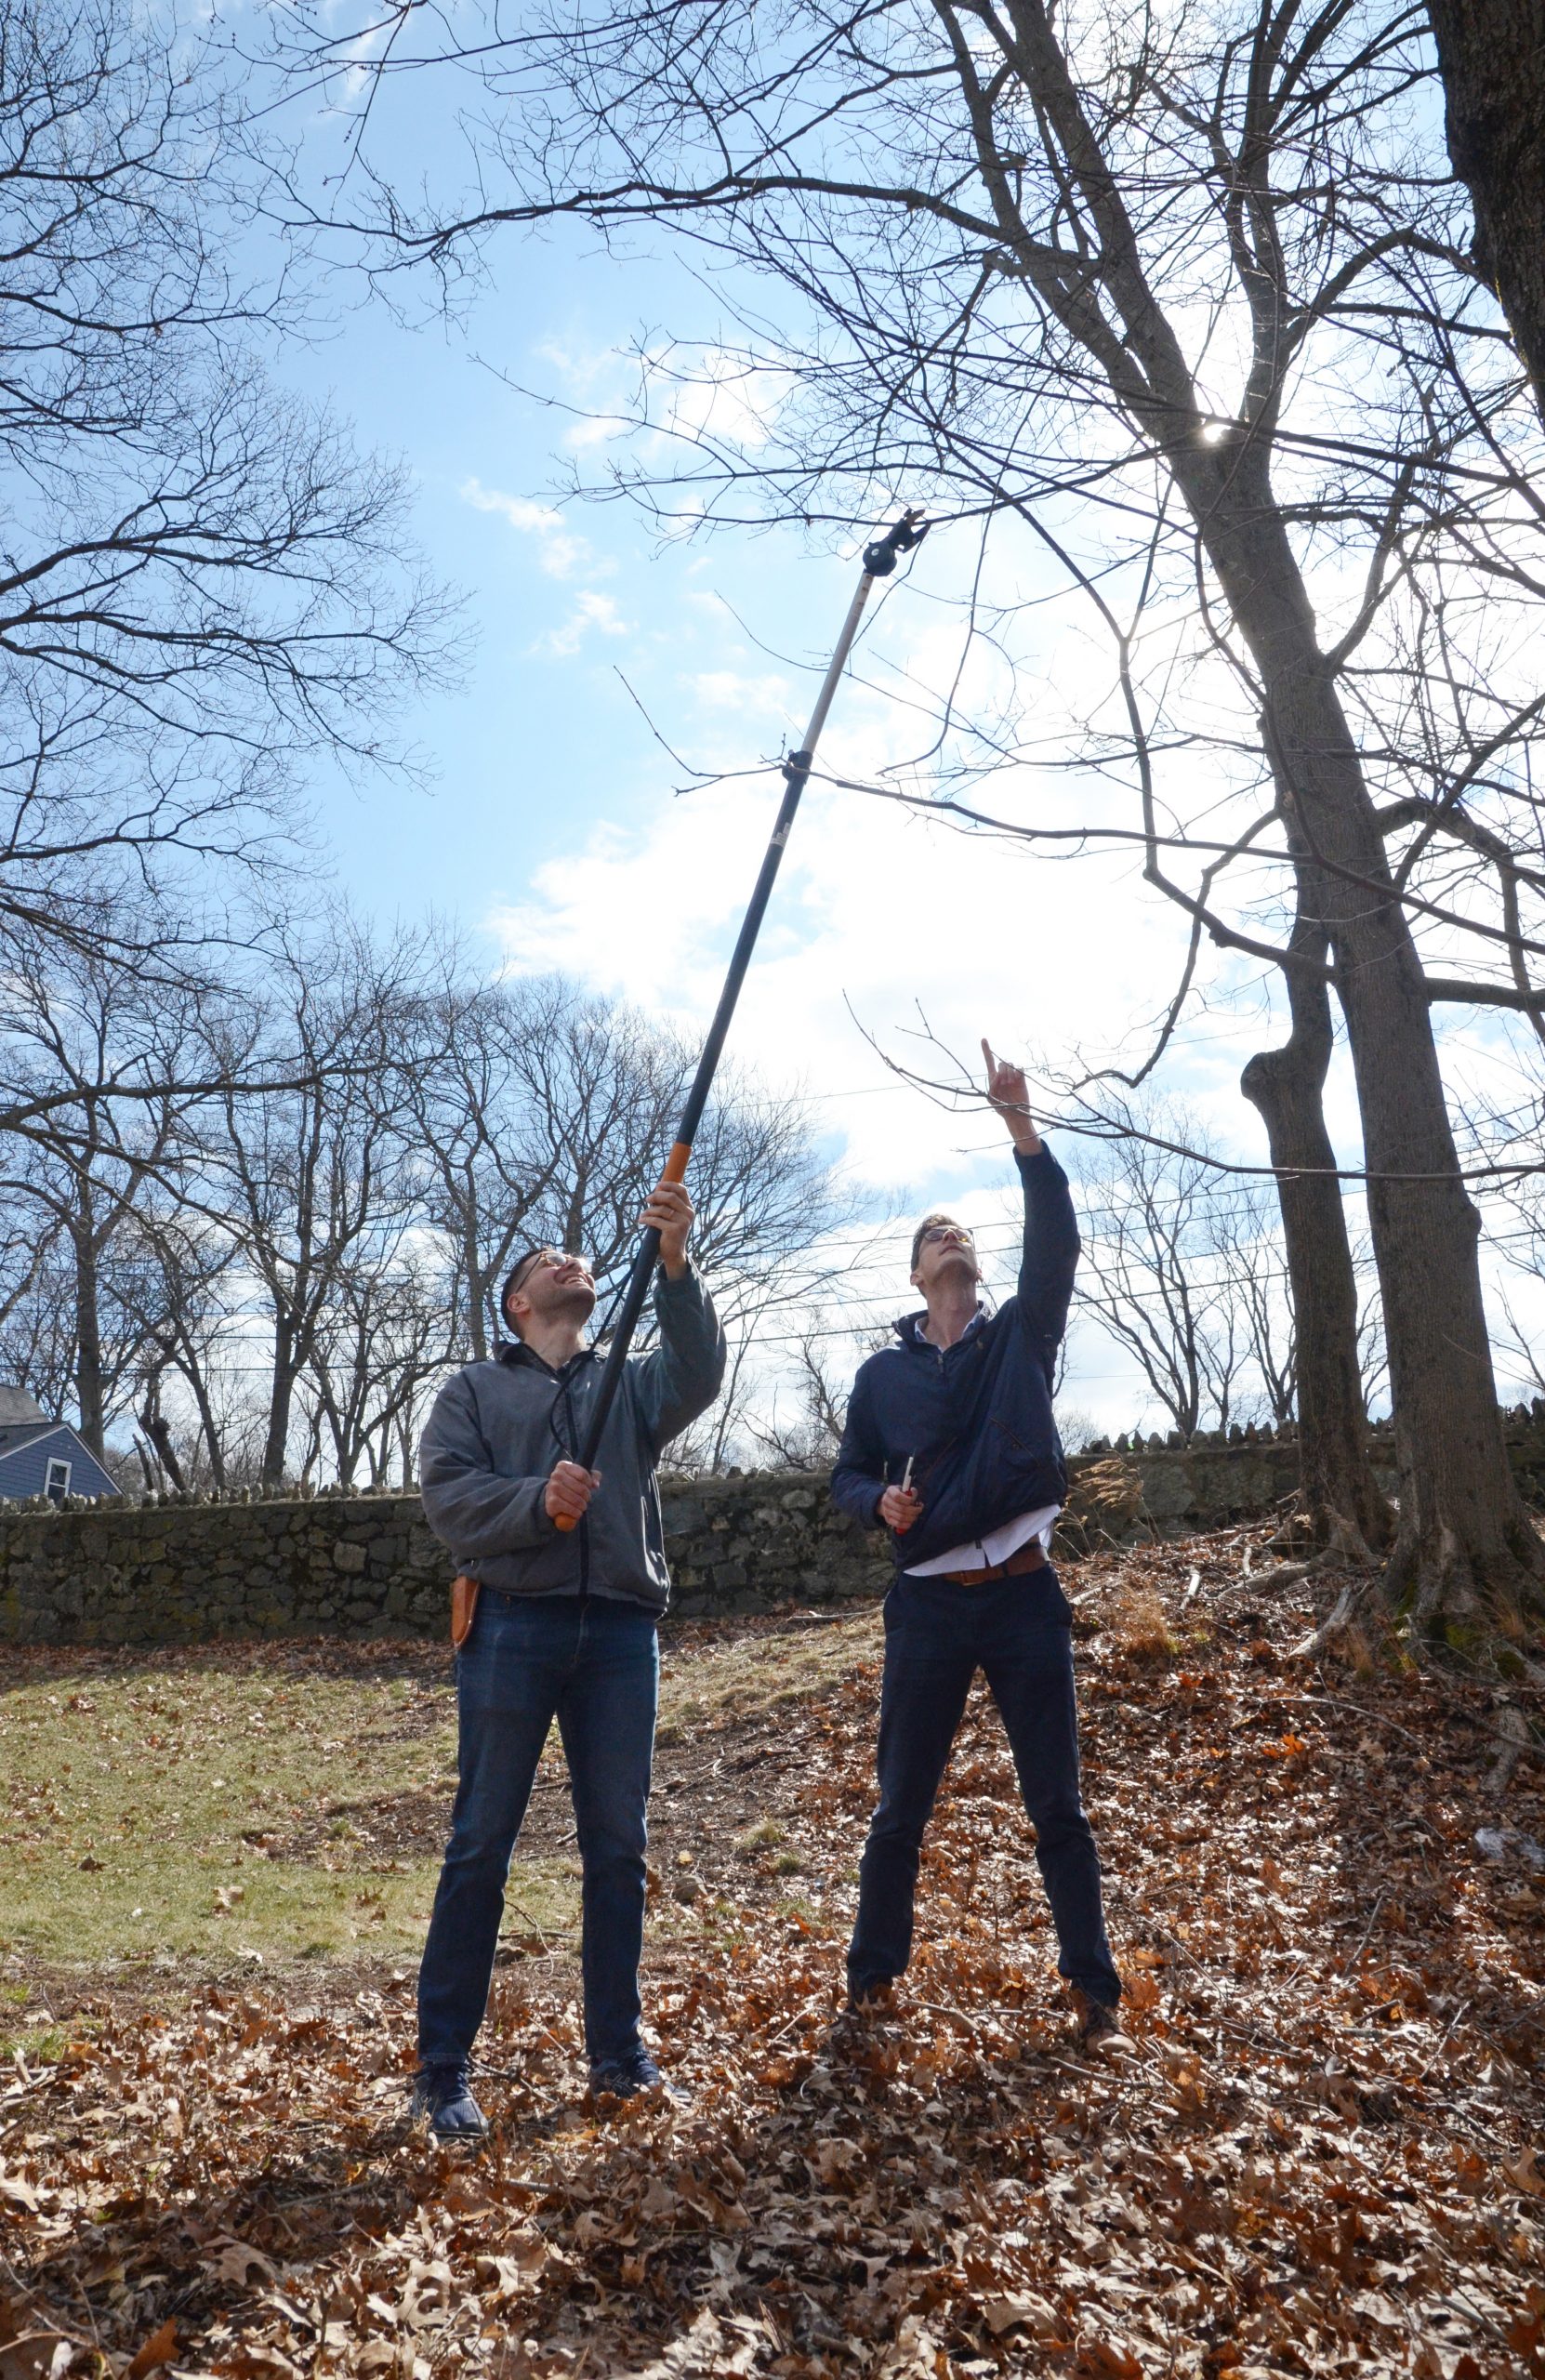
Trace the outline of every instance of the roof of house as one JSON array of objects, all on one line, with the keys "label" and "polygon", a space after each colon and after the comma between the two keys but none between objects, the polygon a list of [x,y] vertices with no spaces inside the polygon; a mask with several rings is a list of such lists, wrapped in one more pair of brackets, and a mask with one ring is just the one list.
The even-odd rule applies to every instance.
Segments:
[{"label": "roof of house", "polygon": [[26,1390],[15,1386],[0,1384],[0,1430],[8,1429],[16,1425],[46,1423],[47,1418],[43,1409]]},{"label": "roof of house", "polygon": [[10,1450],[59,1427],[67,1426],[49,1422],[46,1421],[0,1426],[0,1456]]},{"label": "roof of house", "polygon": [[49,1491],[50,1462],[62,1460],[68,1466],[69,1484],[75,1493],[115,1496],[121,1492],[111,1474],[87,1448],[72,1424],[45,1419],[0,1425],[0,1498],[15,1499]]}]

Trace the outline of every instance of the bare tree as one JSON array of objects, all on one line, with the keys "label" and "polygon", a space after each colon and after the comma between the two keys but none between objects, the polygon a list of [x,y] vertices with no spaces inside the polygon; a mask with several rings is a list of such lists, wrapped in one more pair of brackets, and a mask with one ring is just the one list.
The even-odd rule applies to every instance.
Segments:
[{"label": "bare tree", "polygon": [[117,1395],[134,1368],[140,1333],[122,1276],[136,1256],[131,1223],[137,1198],[178,1168],[187,1148],[190,1101],[177,1084],[191,1071],[199,1020],[197,999],[172,1000],[165,985],[152,992],[138,976],[95,952],[59,947],[47,935],[33,934],[14,947],[0,996],[0,1038],[8,1079],[23,1097],[35,1091],[46,1103],[24,1133],[0,1132],[0,1196],[12,1210],[28,1215],[41,1249],[51,1251],[38,1286],[57,1265],[67,1271],[71,1382],[82,1437],[99,1458]]},{"label": "bare tree", "polygon": [[754,1443],[780,1468],[805,1471],[829,1470],[839,1448],[847,1412],[848,1390],[839,1382],[820,1340],[813,1333],[801,1337],[795,1351],[792,1419],[781,1409],[776,1395],[764,1417],[748,1421],[747,1427]]},{"label": "bare tree", "polygon": [[[589,1255],[606,1304],[631,1261],[640,1206],[668,1147],[695,1053],[680,1036],[559,977],[467,983],[454,961],[428,1009],[437,1056],[403,1069],[400,1126],[409,1137],[419,1197],[449,1250],[456,1309],[455,1342],[481,1360],[499,1328],[498,1288],[518,1245],[544,1241]],[[706,1468],[718,1468],[742,1415],[737,1391],[751,1379],[746,1361],[770,1318],[805,1302],[830,1274],[819,1242],[848,1221],[853,1205],[817,1150],[812,1125],[796,1093],[772,1091],[727,1068],[696,1136],[690,1179],[696,1213],[694,1252],[710,1276],[731,1345],[731,1386],[693,1444]]]},{"label": "bare tree", "polygon": [[[1517,411],[1496,368],[1498,327],[1412,104],[1434,67],[1419,12],[1392,4],[1304,10],[1241,0],[1172,12],[987,0],[698,10],[685,1],[622,18],[579,3],[533,28],[414,16],[425,44],[379,48],[374,96],[433,59],[482,75],[496,110],[475,132],[480,187],[469,204],[360,222],[396,257],[445,258],[502,223],[668,224],[775,277],[798,302],[786,330],[726,367],[774,366],[796,393],[753,455],[700,439],[677,497],[654,475],[654,501],[733,517],[750,485],[777,509],[869,511],[875,485],[929,478],[955,509],[1007,514],[1066,554],[1076,501],[1102,533],[1086,582],[1125,562],[1172,596],[1189,571],[1196,621],[1258,722],[1252,767],[1267,799],[1221,832],[1180,820],[1144,766],[1139,776],[1148,876],[1215,944],[1331,985],[1342,1008],[1358,1091],[1393,1385],[1403,1494],[1385,1591],[1426,1636],[1545,1607],[1545,1555],[1515,1492],[1497,1410],[1471,1205],[1445,1101],[1430,1007],[1444,998],[1538,1014],[1545,993],[1508,978],[1505,921],[1499,976],[1430,971],[1412,919],[1450,925],[1456,912],[1420,881],[1437,827],[1476,787],[1467,771],[1419,796],[1427,813],[1392,859],[1376,794],[1385,760],[1377,689],[1428,560],[1461,552],[1527,597],[1541,575],[1508,545],[1539,539]],[[1265,854],[1296,886],[1326,956],[1277,935],[1257,873]],[[1467,685],[1498,687],[1497,737],[1525,732],[1537,697],[1467,662]],[[1129,758],[1144,743],[1128,642],[1120,681]],[[363,54],[347,21],[332,55],[354,73]],[[1221,895],[1247,867],[1252,892],[1230,912]],[[677,415],[674,356],[655,379]],[[1172,858],[1211,845],[1198,876]]]},{"label": "bare tree", "polygon": [[40,1225],[38,1262],[29,1264],[7,1300],[0,1324],[0,1379],[27,1389],[49,1415],[62,1415],[74,1400],[76,1338],[73,1323],[73,1280],[65,1244],[45,1211],[23,1201],[19,1211]]},{"label": "bare tree", "polygon": [[1268,1419],[1278,1425],[1295,1421],[1299,1411],[1296,1313],[1279,1230],[1274,1227],[1265,1198],[1235,1186],[1218,1197],[1216,1183],[1214,1203],[1208,1223],[1207,1241],[1224,1295],[1235,1316]]},{"label": "bare tree", "polygon": [[[250,126],[219,46],[115,0],[14,0],[0,25],[0,466],[6,528],[0,557],[0,944],[13,928],[161,963],[207,902],[190,893],[187,863],[273,864],[296,760],[317,748],[384,761],[392,700],[434,674],[445,655],[445,610],[405,547],[402,474],[352,451],[347,432],[275,388],[260,361],[268,325],[300,319],[284,280],[252,271]],[[139,945],[116,896],[150,875],[180,891],[187,916]]]},{"label": "bare tree", "polygon": [[561,1156],[561,1141],[540,1128],[552,1115],[548,1091],[551,1044],[573,998],[552,980],[487,983],[469,979],[461,952],[441,940],[434,954],[437,980],[423,1001],[435,1048],[432,1061],[403,1069],[401,1122],[420,1203],[452,1250],[453,1342],[482,1361],[498,1327],[498,1289],[535,1208],[554,1179]]},{"label": "bare tree", "polygon": [[[1332,1054],[1334,1029],[1327,985],[1314,975],[1289,968],[1284,972],[1291,1030],[1283,1045],[1253,1055],[1242,1072],[1241,1089],[1261,1116],[1276,1176],[1293,1320],[1290,1363],[1280,1364],[1251,1307],[1258,1358],[1274,1407],[1289,1396],[1300,1424],[1302,1518],[1316,1540],[1384,1550],[1393,1536],[1393,1515],[1372,1474],[1357,1329],[1358,1290],[1335,1153],[1324,1116],[1323,1091]],[[1314,913],[1311,879],[1301,876],[1292,940],[1300,951],[1322,960],[1328,936]]]},{"label": "bare tree", "polygon": [[[396,1117],[402,1049],[416,1047],[418,948],[410,939],[379,949],[349,914],[337,909],[322,926],[277,936],[269,982],[256,1006],[257,1025],[246,1038],[226,1032],[210,1051],[211,1069],[227,1083],[218,1097],[219,1127],[207,1143],[208,1201],[219,1210],[267,1316],[272,1348],[268,1412],[259,1474],[264,1487],[274,1488],[286,1476],[297,1382],[313,1359],[345,1279],[368,1257],[384,1229],[395,1239],[410,1195]],[[253,1051],[279,1051],[296,1074],[285,1089],[251,1088]]]},{"label": "bare tree", "polygon": [[384,1486],[396,1458],[402,1488],[413,1485],[412,1456],[428,1389],[445,1376],[452,1318],[442,1271],[416,1261],[408,1245],[413,1227],[407,1217],[395,1250],[376,1246],[343,1270],[336,1281],[297,1384],[297,1400],[306,1413],[310,1434],[300,1465],[301,1478],[313,1477],[324,1463],[341,1486],[354,1486],[363,1461],[372,1486]]},{"label": "bare tree", "polygon": [[1248,1317],[1233,1274],[1221,1269],[1221,1248],[1213,1205],[1218,1180],[1206,1160],[1207,1137],[1184,1113],[1155,1105],[1145,1118],[1151,1130],[1201,1150],[1199,1157],[1174,1156],[1153,1139],[1131,1134],[1091,1152],[1080,1161],[1082,1253],[1074,1309],[1087,1314],[1135,1363],[1152,1395],[1185,1441],[1204,1426],[1228,1427],[1235,1414],[1251,1351]]},{"label": "bare tree", "polygon": [[[235,1484],[251,1426],[251,1396],[230,1394],[229,1357],[239,1351],[242,1289],[237,1241],[207,1210],[178,1198],[178,1186],[203,1175],[200,1122],[193,1118],[194,1163],[171,1180],[139,1184],[125,1236],[130,1258],[116,1287],[139,1335],[132,1363],[139,1429],[175,1484],[206,1484],[221,1490]],[[164,1392],[172,1385],[191,1411],[184,1428],[180,1413],[166,1411]]]}]

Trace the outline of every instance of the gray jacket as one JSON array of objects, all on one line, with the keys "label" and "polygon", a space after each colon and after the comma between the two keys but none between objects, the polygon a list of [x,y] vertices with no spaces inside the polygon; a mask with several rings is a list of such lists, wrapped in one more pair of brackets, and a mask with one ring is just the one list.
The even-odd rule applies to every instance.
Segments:
[{"label": "gray jacket", "polygon": [[603,1480],[577,1530],[561,1534],[542,1506],[547,1479],[559,1459],[576,1460],[601,1370],[596,1351],[586,1347],[557,1371],[520,1342],[501,1346],[497,1357],[463,1368],[437,1397],[420,1448],[420,1474],[426,1516],[462,1572],[500,1592],[535,1595],[590,1593],[665,1608],[670,1589],[655,1469],[660,1450],[714,1401],[723,1377],[727,1348],[711,1300],[695,1268],[674,1284],[659,1270],[654,1293],[661,1340],[653,1352],[628,1359],[596,1458]]}]

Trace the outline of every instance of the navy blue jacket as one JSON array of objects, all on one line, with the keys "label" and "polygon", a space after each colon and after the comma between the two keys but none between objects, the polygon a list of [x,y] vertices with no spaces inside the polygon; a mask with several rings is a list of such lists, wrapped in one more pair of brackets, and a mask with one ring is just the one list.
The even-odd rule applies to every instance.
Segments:
[{"label": "navy blue jacket", "polygon": [[923,1500],[924,1513],[905,1536],[890,1539],[898,1570],[932,1558],[962,1541],[978,1539],[1023,1513],[1064,1501],[1066,1473],[1050,1402],[1056,1352],[1064,1331],[1080,1245],[1067,1179],[1045,1146],[1035,1156],[1015,1153],[1026,1200],[1023,1248],[1016,1294],[947,1350],[938,1350],[919,1335],[927,1312],[910,1315],[895,1324],[896,1342],[867,1359],[857,1373],[831,1488],[839,1508],[872,1527],[886,1485],[900,1483],[909,1456],[914,1459],[912,1484]]}]

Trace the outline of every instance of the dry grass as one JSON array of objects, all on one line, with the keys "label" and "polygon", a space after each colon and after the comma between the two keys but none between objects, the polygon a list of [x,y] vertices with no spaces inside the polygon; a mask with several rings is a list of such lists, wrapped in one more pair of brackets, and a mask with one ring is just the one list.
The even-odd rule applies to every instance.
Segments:
[{"label": "dry grass", "polygon": [[1130,1659],[1140,1660],[1169,1660],[1179,1649],[1179,1643],[1161,1598],[1154,1589],[1139,1581],[1120,1587],[1100,1608],[1100,1618],[1115,1648]]},{"label": "dry grass", "polygon": [[883,1639],[878,1606],[867,1603],[852,1616],[769,1633],[766,1623],[725,1642],[696,1625],[667,1634],[662,1644],[660,1740],[668,1743],[698,1729],[753,1719],[768,1712],[800,1703],[830,1687],[862,1662],[877,1656]]}]

